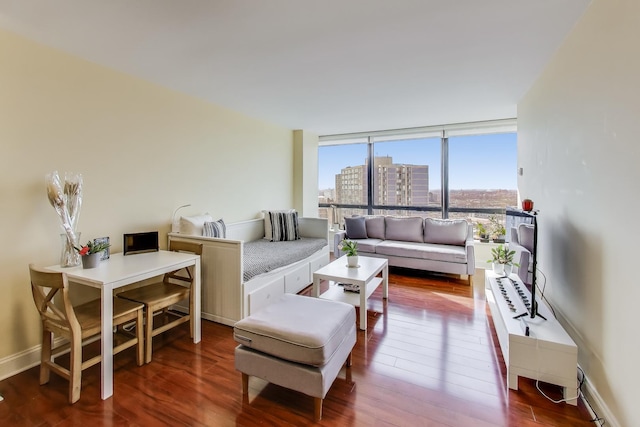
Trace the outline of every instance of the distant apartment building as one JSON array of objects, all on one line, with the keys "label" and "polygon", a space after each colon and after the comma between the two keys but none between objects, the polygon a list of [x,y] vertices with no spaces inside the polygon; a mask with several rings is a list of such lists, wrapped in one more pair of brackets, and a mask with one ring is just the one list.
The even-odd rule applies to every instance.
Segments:
[{"label": "distant apartment building", "polygon": [[[394,164],[390,156],[374,157],[374,165],[373,172],[374,178],[373,195],[374,199],[373,204],[378,205],[413,206],[424,206],[428,205],[429,190],[428,165]],[[367,164],[343,168],[340,174],[335,176],[336,204],[367,204],[367,191],[368,185]]]}]

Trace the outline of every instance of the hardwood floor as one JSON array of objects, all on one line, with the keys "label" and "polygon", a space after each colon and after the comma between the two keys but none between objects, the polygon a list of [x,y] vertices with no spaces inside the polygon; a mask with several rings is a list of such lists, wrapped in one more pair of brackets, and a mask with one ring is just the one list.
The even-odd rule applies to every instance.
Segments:
[{"label": "hardwood floor", "polygon": [[[565,404],[553,404],[539,393],[533,381],[520,378],[519,391],[507,391],[505,367],[485,302],[482,270],[475,276],[472,288],[457,279],[391,268],[389,301],[383,304],[379,288],[368,302],[368,331],[358,331],[358,341],[354,349],[352,383],[347,382],[343,371],[335,381],[324,402],[323,418],[319,425],[340,426],[589,426],[591,417],[581,400],[577,407]],[[241,374],[234,369],[232,328],[203,320],[203,341],[196,346],[190,341],[187,323],[154,339],[153,362],[142,367],[136,367],[133,348],[115,356],[114,396],[106,401],[99,399],[99,365],[83,372],[81,400],[72,406],[67,403],[68,383],[53,373],[49,384],[40,387],[36,367],[0,382],[0,394],[5,398],[0,404],[0,426],[198,426],[313,425],[314,399],[251,377],[249,401],[242,403]],[[540,387],[553,399],[561,399],[559,387],[544,384]]]}]

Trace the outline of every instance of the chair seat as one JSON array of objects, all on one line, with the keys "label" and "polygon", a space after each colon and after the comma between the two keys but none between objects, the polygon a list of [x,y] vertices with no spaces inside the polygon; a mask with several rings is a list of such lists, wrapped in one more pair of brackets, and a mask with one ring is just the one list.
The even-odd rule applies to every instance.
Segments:
[{"label": "chair seat", "polygon": [[[96,299],[75,307],[74,308],[75,313],[82,330],[82,336],[83,338],[100,333],[101,329],[101,303],[100,299]],[[129,320],[135,320],[137,317],[137,311],[143,309],[143,304],[117,298],[113,298],[113,325],[119,325]]]},{"label": "chair seat", "polygon": [[161,282],[159,283],[151,284],[117,294],[117,297],[131,301],[138,302],[150,306],[170,304],[189,297],[190,288],[170,283],[165,283]]}]

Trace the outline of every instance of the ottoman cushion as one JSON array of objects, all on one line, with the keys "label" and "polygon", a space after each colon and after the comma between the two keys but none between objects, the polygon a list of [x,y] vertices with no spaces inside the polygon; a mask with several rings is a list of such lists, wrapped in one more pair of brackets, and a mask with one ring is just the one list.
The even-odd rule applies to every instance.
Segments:
[{"label": "ottoman cushion", "polygon": [[263,309],[237,322],[234,326],[234,339],[245,346],[285,360],[315,366],[322,366],[330,360],[345,338],[353,329],[356,319],[355,308],[349,304],[290,294],[284,294],[276,301]]}]

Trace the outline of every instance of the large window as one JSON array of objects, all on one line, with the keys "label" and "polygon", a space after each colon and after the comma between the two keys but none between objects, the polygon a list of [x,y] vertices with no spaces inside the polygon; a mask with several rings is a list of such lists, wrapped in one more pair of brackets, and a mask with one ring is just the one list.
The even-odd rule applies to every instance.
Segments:
[{"label": "large window", "polygon": [[344,140],[342,144],[320,147],[318,155],[319,167],[319,210],[320,216],[329,219],[330,224],[342,223],[345,216],[366,214],[368,203],[367,180],[366,182],[367,173],[364,165],[368,157],[368,146],[366,138],[355,138],[357,139]]},{"label": "large window", "polygon": [[[448,138],[449,160],[449,218],[465,218],[475,224],[483,224],[491,238],[497,238],[496,229],[497,224],[504,224],[505,218],[502,212],[506,206],[517,206],[517,138],[515,132],[477,135],[453,136]],[[500,213],[490,211],[500,209]]]},{"label": "large window", "polygon": [[475,224],[481,224],[490,230],[498,224],[504,224],[504,209],[517,203],[516,175],[517,163],[517,145],[514,119],[461,125],[443,126],[397,131],[374,132],[352,135],[321,136],[319,151],[319,199],[320,215],[329,218],[332,224],[343,224],[343,217],[357,214],[386,214],[443,218],[463,218]]}]

